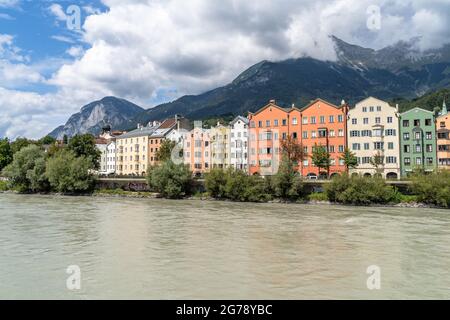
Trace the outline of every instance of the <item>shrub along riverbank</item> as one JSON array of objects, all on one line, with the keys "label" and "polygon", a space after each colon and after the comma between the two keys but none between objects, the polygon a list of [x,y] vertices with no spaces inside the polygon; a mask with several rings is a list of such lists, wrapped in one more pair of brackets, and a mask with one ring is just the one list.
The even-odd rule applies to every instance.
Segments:
[{"label": "shrub along riverbank", "polygon": [[194,180],[188,167],[182,164],[174,164],[170,159],[148,170],[147,180],[149,188],[147,192],[131,192],[120,189],[108,190],[96,190],[96,181],[92,171],[96,166],[95,155],[83,154],[83,150],[90,149],[78,147],[74,149],[69,146],[57,150],[50,154],[33,144],[23,148],[15,154],[12,161],[1,173],[10,180],[0,182],[0,191],[13,190],[24,193],[43,193],[54,192],[66,194],[90,194],[98,196],[159,197],[174,199],[193,198],[226,200],[241,202],[267,202],[271,201],[294,202],[328,202],[349,205],[393,205],[403,203],[420,203],[431,206],[450,208],[450,172],[442,171],[426,175],[420,174],[413,175],[406,194],[401,193],[396,187],[388,184],[381,178],[343,175],[335,177],[318,192],[309,186],[294,169],[294,163],[285,159],[281,163],[278,174],[271,177],[250,176],[238,170],[228,169],[212,169],[210,173],[206,174],[204,183],[199,189],[199,183]]}]

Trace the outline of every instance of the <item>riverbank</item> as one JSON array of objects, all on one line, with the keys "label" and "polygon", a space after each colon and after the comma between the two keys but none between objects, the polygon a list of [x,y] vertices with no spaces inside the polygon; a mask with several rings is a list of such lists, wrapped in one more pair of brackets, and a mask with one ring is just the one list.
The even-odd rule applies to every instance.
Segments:
[{"label": "riverbank", "polygon": [[[70,197],[78,196],[81,197],[116,198],[135,199],[166,199],[160,194],[152,192],[129,191],[119,190],[97,190],[92,193],[75,194],[59,193],[22,193],[15,191],[7,190],[5,191],[0,191],[0,194],[8,194],[44,196],[53,195],[53,196]],[[290,205],[291,204],[297,204],[325,206],[367,207],[406,208],[419,208],[442,209],[449,209],[447,208],[438,206],[414,201],[407,201],[396,203],[378,204],[374,203],[366,205],[355,205],[345,204],[323,200],[306,199],[294,201],[288,201],[280,199],[275,199],[273,200],[259,203],[274,203]],[[177,199],[179,200],[200,201],[232,203],[238,203],[245,204],[251,202],[244,202],[234,201],[227,199],[219,199],[211,197],[206,193]],[[312,195],[313,198],[319,194],[324,195],[323,193],[317,193]]]}]

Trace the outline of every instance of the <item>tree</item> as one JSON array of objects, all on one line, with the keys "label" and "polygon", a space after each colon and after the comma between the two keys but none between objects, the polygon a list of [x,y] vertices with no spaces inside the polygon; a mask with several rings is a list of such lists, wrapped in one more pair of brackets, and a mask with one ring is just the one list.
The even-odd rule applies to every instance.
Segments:
[{"label": "tree", "polygon": [[68,149],[74,152],[75,156],[80,157],[85,157],[91,160],[93,170],[94,169],[98,169],[100,165],[100,161],[101,153],[97,148],[95,144],[95,139],[93,135],[89,134],[85,134],[81,135],[77,135],[70,139]]},{"label": "tree", "polygon": [[174,199],[181,198],[189,194],[192,189],[192,173],[186,165],[182,164],[175,164],[170,160],[163,163],[159,166],[153,167],[148,173],[147,180],[150,187],[155,191],[159,193],[164,197]]},{"label": "tree", "polygon": [[33,142],[25,138],[17,138],[16,140],[11,143],[11,147],[13,154],[17,153],[17,152],[33,143]]},{"label": "tree", "polygon": [[13,161],[13,154],[10,143],[7,137],[3,139],[0,139],[0,171]]},{"label": "tree", "polygon": [[95,185],[95,179],[91,172],[92,164],[91,159],[84,156],[77,156],[72,150],[63,150],[57,153],[54,157],[48,159],[46,166],[46,170],[45,174],[49,181],[52,188],[56,191],[64,193],[75,193],[91,191]]},{"label": "tree", "polygon": [[44,191],[41,189],[45,189],[45,177],[43,177],[42,167],[42,163],[45,163],[45,152],[39,147],[35,145],[30,145],[23,148],[15,154],[13,160],[3,171],[4,175],[9,178],[9,183],[11,187],[21,192],[34,191]]},{"label": "tree", "polygon": [[44,137],[39,140],[38,143],[42,145],[51,145],[56,143],[56,139],[51,136],[48,136],[48,135]]},{"label": "tree", "polygon": [[65,134],[64,133],[63,140],[63,145],[67,145],[68,143],[68,136]]},{"label": "tree", "polygon": [[383,171],[384,161],[384,157],[380,150],[370,159],[370,164],[375,167],[375,170],[377,175],[381,175]]},{"label": "tree", "polygon": [[227,182],[227,178],[225,174],[224,170],[218,168],[214,168],[210,170],[210,172],[206,174],[205,181],[205,186],[207,191],[211,197],[216,198],[225,198],[226,193],[225,188],[225,186]]},{"label": "tree", "polygon": [[302,193],[302,186],[301,179],[299,175],[295,170],[293,161],[286,155],[282,158],[280,166],[276,175],[275,175],[273,183],[276,196],[282,199],[289,199],[294,200],[300,197]]},{"label": "tree", "polygon": [[346,166],[346,172],[349,173],[349,169],[352,169],[357,167],[358,165],[358,163],[356,155],[347,147],[346,147],[340,158],[340,159],[344,161],[344,165]]},{"label": "tree", "polygon": [[175,142],[171,140],[165,139],[162,143],[155,156],[156,156],[157,160],[163,162],[170,160],[171,158],[172,151],[175,147],[177,145],[176,142]]},{"label": "tree", "polygon": [[330,154],[325,146],[315,144],[314,148],[313,149],[311,159],[313,164],[319,168],[319,172],[320,174],[320,169],[325,169],[327,173],[327,177],[329,177],[331,163],[331,159]]},{"label": "tree", "polygon": [[297,163],[303,161],[307,156],[306,152],[305,152],[302,144],[298,142],[298,140],[289,135],[285,139],[281,140],[281,149],[283,154],[286,155],[289,160],[295,163]]}]

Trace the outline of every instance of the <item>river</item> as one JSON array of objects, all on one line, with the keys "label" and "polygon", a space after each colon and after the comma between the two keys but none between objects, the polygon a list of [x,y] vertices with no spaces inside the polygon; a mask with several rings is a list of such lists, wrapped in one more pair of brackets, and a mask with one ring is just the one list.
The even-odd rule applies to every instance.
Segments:
[{"label": "river", "polygon": [[[325,205],[256,204],[203,201],[178,201],[150,199],[38,196],[0,194],[0,298],[5,299],[235,299],[375,299],[450,298],[450,211],[434,209],[329,206]],[[70,265],[79,267],[80,290],[69,290],[65,284],[70,275],[65,271]],[[367,279],[375,275],[381,289],[368,290]],[[376,266],[377,274],[367,274],[368,266]]]}]

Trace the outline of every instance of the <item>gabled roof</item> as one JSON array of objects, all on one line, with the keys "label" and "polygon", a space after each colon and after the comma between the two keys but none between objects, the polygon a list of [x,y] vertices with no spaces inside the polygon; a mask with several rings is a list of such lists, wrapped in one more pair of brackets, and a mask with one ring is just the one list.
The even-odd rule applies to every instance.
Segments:
[{"label": "gabled roof", "polygon": [[236,122],[240,120],[241,121],[245,123],[246,124],[250,123],[249,122],[249,120],[248,119],[244,117],[239,115],[240,116],[238,116],[230,122],[230,125],[232,125],[236,123]]},{"label": "gabled roof", "polygon": [[400,114],[400,116],[401,116],[414,110],[418,110],[428,113],[433,114],[433,112],[419,107],[415,107],[415,108],[408,110]]},{"label": "gabled roof", "polygon": [[370,96],[356,103],[355,106],[364,102],[369,99],[373,99],[383,103],[387,104],[392,107],[388,102],[374,97],[372,96]]},{"label": "gabled roof", "polygon": [[337,106],[327,101],[320,98],[317,98],[304,107],[299,110],[302,111],[303,111],[307,109],[318,102],[321,102],[326,104],[337,109],[341,109],[343,107],[341,106]]},{"label": "gabled roof", "polygon": [[249,115],[253,115],[253,116],[258,114],[262,112],[266,109],[270,107],[273,107],[278,109],[284,112],[288,112],[292,109],[288,108],[290,109],[283,108],[277,105],[276,106],[275,100],[271,100],[269,103],[260,109],[253,113],[251,112],[249,112]]}]

